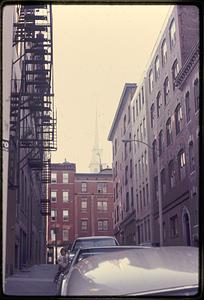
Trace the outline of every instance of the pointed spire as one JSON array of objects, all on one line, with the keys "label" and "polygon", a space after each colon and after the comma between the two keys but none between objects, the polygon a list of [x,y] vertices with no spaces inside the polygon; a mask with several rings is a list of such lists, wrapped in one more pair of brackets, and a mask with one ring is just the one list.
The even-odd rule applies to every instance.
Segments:
[{"label": "pointed spire", "polygon": [[102,168],[101,159],[102,153],[102,149],[99,148],[99,140],[98,123],[98,119],[97,106],[96,104],[96,109],[95,126],[94,141],[94,145],[92,149],[92,154],[91,161],[89,165],[90,170],[92,173],[96,173],[100,172]]}]

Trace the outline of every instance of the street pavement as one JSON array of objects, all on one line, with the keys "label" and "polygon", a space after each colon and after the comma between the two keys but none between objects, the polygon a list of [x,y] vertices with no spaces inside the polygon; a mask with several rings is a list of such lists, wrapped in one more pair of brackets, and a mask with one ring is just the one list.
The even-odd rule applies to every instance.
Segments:
[{"label": "street pavement", "polygon": [[41,295],[42,296],[53,296],[57,295],[57,289],[56,285],[53,281],[58,269],[58,265],[48,264],[43,264],[39,265],[35,265],[29,268],[26,268],[18,272],[11,276],[6,278],[5,286],[5,290],[4,295],[19,295],[24,296],[28,295],[37,296]]}]

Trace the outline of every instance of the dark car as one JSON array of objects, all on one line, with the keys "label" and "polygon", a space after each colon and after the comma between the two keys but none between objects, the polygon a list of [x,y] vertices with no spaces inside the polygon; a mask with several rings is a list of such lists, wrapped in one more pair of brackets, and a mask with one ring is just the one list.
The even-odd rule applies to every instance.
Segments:
[{"label": "dark car", "polygon": [[192,296],[198,294],[199,270],[198,248],[194,247],[177,246],[161,247],[130,247],[130,248],[119,246],[118,251],[116,247],[112,247],[112,251],[102,251],[97,253],[92,251],[91,256],[87,251],[81,252],[81,256],[72,266],[62,283],[61,290],[61,296],[96,296],[100,295],[107,296],[112,295],[119,296],[152,296]]},{"label": "dark car", "polygon": [[78,249],[91,247],[95,247],[112,246],[118,246],[119,244],[115,237],[109,236],[90,236],[88,237],[80,237],[75,240],[71,248],[69,255],[69,263],[71,263]]}]

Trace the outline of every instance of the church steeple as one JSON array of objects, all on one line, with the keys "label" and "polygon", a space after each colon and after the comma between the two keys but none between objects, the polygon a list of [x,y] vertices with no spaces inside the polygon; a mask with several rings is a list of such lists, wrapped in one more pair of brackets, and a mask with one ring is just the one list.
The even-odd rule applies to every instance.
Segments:
[{"label": "church steeple", "polygon": [[95,127],[94,144],[93,149],[92,147],[92,152],[91,161],[89,165],[90,172],[93,173],[97,173],[101,171],[102,167],[102,150],[99,146],[99,139],[98,126],[98,122],[97,109],[96,107],[96,112]]}]

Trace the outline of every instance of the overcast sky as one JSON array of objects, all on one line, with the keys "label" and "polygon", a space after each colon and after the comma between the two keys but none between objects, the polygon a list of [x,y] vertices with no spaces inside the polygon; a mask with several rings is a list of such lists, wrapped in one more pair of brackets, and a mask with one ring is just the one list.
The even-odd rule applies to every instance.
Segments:
[{"label": "overcast sky", "polygon": [[151,56],[152,51],[170,9],[170,5],[103,5],[53,5],[53,33],[54,55],[54,81],[55,103],[57,111],[57,130],[58,150],[52,153],[52,162],[63,162],[65,158],[70,162],[76,163],[77,172],[89,172],[89,165],[94,141],[95,121],[97,108],[100,146],[103,150],[102,162],[112,167],[112,145],[107,139],[120,98],[125,83],[138,83],[141,78]]}]

